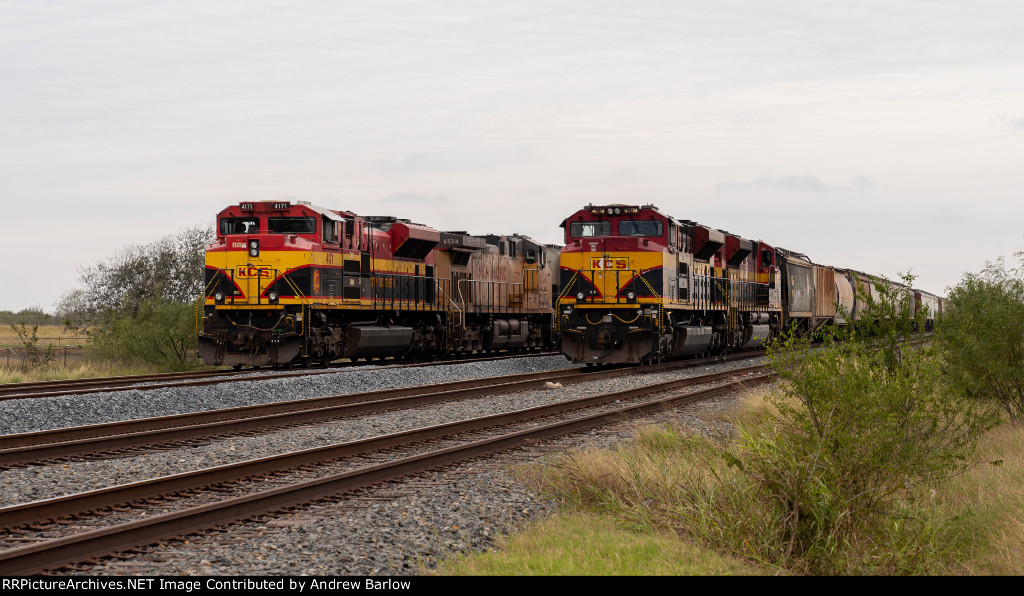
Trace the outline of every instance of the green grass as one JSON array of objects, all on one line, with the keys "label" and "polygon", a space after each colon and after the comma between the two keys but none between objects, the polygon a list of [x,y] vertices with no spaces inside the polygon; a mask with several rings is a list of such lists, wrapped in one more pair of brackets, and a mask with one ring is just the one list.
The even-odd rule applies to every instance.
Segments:
[{"label": "green grass", "polygon": [[762,569],[738,559],[684,543],[672,536],[643,534],[620,527],[610,518],[591,514],[579,513],[546,519],[511,537],[499,538],[497,550],[477,555],[460,557],[444,563],[438,572],[444,575],[504,575],[519,576],[536,575],[553,576],[574,575],[597,576],[674,575],[754,575],[763,573]]}]

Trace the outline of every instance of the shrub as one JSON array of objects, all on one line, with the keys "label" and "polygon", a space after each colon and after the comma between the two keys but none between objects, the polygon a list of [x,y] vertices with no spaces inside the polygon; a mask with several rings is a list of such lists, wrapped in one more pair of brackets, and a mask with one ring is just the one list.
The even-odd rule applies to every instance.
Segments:
[{"label": "shrub", "polygon": [[[878,284],[880,299],[865,295],[873,319],[851,328],[826,333],[822,346],[812,349],[804,339],[791,336],[770,348],[769,363],[785,381],[770,399],[776,411],[769,414],[769,427],[744,433],[741,450],[734,460],[762,497],[771,503],[784,523],[785,557],[815,573],[871,572],[874,564],[888,569],[914,569],[920,543],[928,541],[929,526],[901,519],[900,509],[922,493],[929,483],[963,470],[980,434],[995,424],[992,416],[940,384],[941,367],[930,346],[910,346],[915,322],[907,316],[909,295],[888,284]],[[891,536],[894,523],[903,530]],[[895,548],[894,539],[907,548]]]},{"label": "shrub", "polygon": [[988,264],[980,274],[967,274],[950,292],[944,306],[944,312],[936,333],[950,383],[970,398],[993,402],[1001,408],[1016,426],[1024,422],[1024,253],[1018,253],[1022,266],[1009,270],[1003,259]]},{"label": "shrub", "polygon": [[196,301],[202,292],[204,279],[204,247],[214,237],[212,227],[194,227],[145,245],[126,247],[107,259],[80,271],[80,286],[65,293],[58,307],[58,315],[76,323],[78,330],[90,334],[96,348],[95,357],[119,360],[124,363],[148,363],[167,370],[182,370],[198,366],[196,332]]},{"label": "shrub", "polygon": [[45,348],[39,345],[39,341],[38,333],[39,325],[34,325],[30,331],[24,323],[17,325],[11,323],[10,326],[17,336],[25,355],[23,367],[25,369],[42,366],[48,364],[54,360],[56,355],[52,347],[48,345]]},{"label": "shrub", "polygon": [[135,313],[115,313],[110,316],[107,323],[95,329],[93,335],[97,356],[127,363],[139,362],[152,364],[166,370],[185,370],[199,366],[195,320],[196,314],[194,304],[181,304],[158,299],[151,299],[141,303]]}]

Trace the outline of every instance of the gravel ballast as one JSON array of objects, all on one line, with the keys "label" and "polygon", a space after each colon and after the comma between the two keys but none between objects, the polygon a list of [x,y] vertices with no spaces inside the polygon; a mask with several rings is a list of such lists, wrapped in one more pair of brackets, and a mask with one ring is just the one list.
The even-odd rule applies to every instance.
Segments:
[{"label": "gravel ballast", "polygon": [[[315,505],[306,512],[263,525],[254,521],[230,532],[241,539],[226,545],[219,541],[207,548],[194,541],[186,548],[172,543],[136,560],[152,559],[154,574],[361,574],[417,574],[452,552],[492,548],[495,534],[508,532],[555,509],[555,505],[523,487],[508,473],[508,464],[498,463],[512,455],[493,458],[486,463],[468,462],[448,471],[454,480],[417,486],[410,494],[335,511],[336,505]],[[554,401],[603,393],[751,365],[744,361],[573,384],[556,389],[537,390],[346,419],[319,426],[291,429],[254,437],[236,437],[203,445],[116,459],[0,471],[1,506],[78,492],[228,463],[550,403]],[[564,368],[571,366],[563,357],[543,357],[405,369],[353,370],[301,378],[234,382],[214,385],[10,401],[0,404],[6,433],[70,426],[251,404]],[[706,424],[697,417],[674,415],[676,423]],[[103,563],[95,569],[118,574],[119,566]],[[587,436],[571,439],[568,445],[588,442]]]}]

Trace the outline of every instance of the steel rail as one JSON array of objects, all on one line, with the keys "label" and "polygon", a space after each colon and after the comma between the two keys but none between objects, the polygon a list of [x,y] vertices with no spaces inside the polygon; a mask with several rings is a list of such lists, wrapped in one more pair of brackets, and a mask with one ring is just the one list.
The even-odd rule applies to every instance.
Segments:
[{"label": "steel rail", "polygon": [[[349,363],[323,368],[253,375],[254,370],[228,371],[206,371],[186,373],[169,373],[69,380],[0,384],[0,400],[37,398],[133,390],[147,390],[174,387],[210,385],[239,380],[261,380],[337,373],[354,366],[364,366],[363,370],[371,371],[383,368],[405,367],[412,368],[529,357],[554,356],[558,352],[542,352],[526,354],[512,354],[472,358],[456,358],[426,362],[396,362],[376,367],[368,367],[364,364]],[[152,383],[150,381],[177,381]],[[138,383],[151,383],[142,385]]]},{"label": "steel rail", "polygon": [[717,381],[731,377],[762,372],[766,366],[760,365],[705,376],[674,380],[632,389],[491,415],[342,443],[225,465],[70,495],[0,508],[0,528],[7,528],[160,495],[282,470],[432,439],[535,418],[554,415],[574,410]]},{"label": "steel rail", "polygon": [[[520,446],[535,441],[649,414],[706,399],[740,388],[750,381],[764,382],[772,375],[762,375],[753,379],[732,382],[712,388],[680,395],[675,395],[640,404],[626,405],[604,412],[475,441],[462,445],[400,458],[392,461],[178,511],[159,515],[0,552],[0,575],[21,575],[35,573],[64,564],[139,546],[319,499],[438,467]],[[499,418],[511,416],[524,420],[554,413],[570,406],[566,402],[427,428],[394,435],[289,454],[280,457],[309,457],[309,453],[328,449],[351,450],[355,444],[376,441],[420,441],[430,437],[451,434],[454,427],[463,426],[457,433],[476,427],[495,426]],[[627,394],[673,391],[668,385],[694,380],[688,379],[584,399],[590,404],[571,404],[572,410],[628,398]],[[35,503],[1,509],[0,513],[12,512],[8,519],[15,519],[31,506],[51,514],[66,506],[72,496],[52,500],[43,506]],[[246,475],[275,471],[245,472],[234,466],[265,466],[268,458],[219,467],[235,468],[231,473]],[[178,482],[179,475],[139,483],[166,494],[166,490],[155,486],[162,482]],[[323,462],[323,453],[311,456]],[[739,370],[717,375],[740,374]],[[416,433],[425,433],[414,439]],[[371,448],[383,448],[383,444]]]},{"label": "steel rail", "polygon": [[409,387],[273,403],[210,411],[0,436],[0,466],[22,465],[47,459],[79,456],[92,453],[145,446],[168,442],[234,434],[276,426],[285,426],[316,422],[383,409],[393,409],[440,401],[465,399],[500,392],[511,392],[530,389],[552,380],[570,383],[706,364],[699,361],[691,360],[665,363],[644,368],[624,367],[597,370],[577,368],[452,382],[425,387]]}]

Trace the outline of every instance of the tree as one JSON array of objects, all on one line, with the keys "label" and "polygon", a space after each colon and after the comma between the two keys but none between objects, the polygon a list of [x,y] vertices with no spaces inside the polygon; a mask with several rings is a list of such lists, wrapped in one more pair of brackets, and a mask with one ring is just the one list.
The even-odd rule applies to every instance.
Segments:
[{"label": "tree", "polygon": [[188,368],[198,363],[195,357],[196,347],[195,315],[196,301],[204,289],[204,270],[205,248],[214,238],[212,226],[189,228],[146,245],[125,247],[106,260],[80,270],[80,287],[66,292],[59,302],[58,313],[65,321],[75,321],[81,327],[88,327],[97,348],[98,355],[126,361],[139,360],[172,369]]},{"label": "tree", "polygon": [[980,274],[966,274],[960,283],[953,288],[944,303],[944,312],[936,333],[946,367],[946,374],[952,385],[969,397],[996,403],[1016,426],[1024,422],[1024,253],[1017,253],[1021,266],[1009,269],[1003,258],[988,264]]},{"label": "tree", "polygon": [[142,303],[153,298],[184,304],[196,299],[203,289],[204,275],[204,248],[214,237],[212,227],[189,227],[175,235],[167,236],[147,245],[125,247],[103,262],[80,270],[80,281],[84,287],[77,293],[73,291],[62,298],[58,311],[63,312],[69,309],[101,314],[115,312],[121,315],[137,313]]}]

